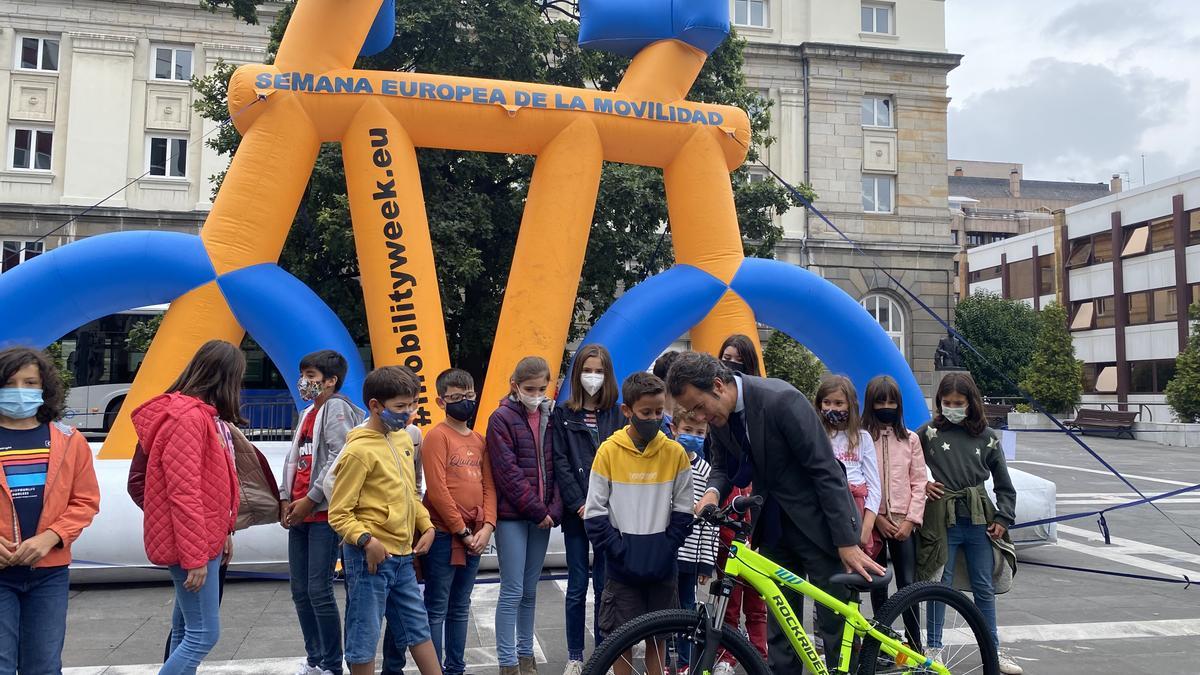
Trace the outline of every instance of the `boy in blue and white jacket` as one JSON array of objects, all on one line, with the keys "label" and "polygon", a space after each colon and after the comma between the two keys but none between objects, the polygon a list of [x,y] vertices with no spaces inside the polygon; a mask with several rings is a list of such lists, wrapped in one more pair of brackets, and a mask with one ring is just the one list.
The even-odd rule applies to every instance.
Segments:
[{"label": "boy in blue and white jacket", "polygon": [[[645,613],[679,607],[676,555],[691,530],[694,501],[692,467],[684,448],[661,432],[665,405],[665,386],[659,377],[640,371],[627,378],[622,386],[622,412],[631,422],[599,446],[593,464],[584,514],[585,527],[596,551],[606,557],[607,576],[599,613],[601,631],[607,634]],[[661,670],[665,655],[663,643],[646,643],[647,672]]]},{"label": "boy in blue and white jacket", "polygon": [[[680,606],[685,609],[693,608],[696,601],[696,589],[714,575],[720,539],[718,526],[702,524],[694,526],[678,553],[678,593]],[[693,502],[698,502],[704,495],[712,468],[706,460],[704,447],[708,429],[707,422],[699,421],[681,406],[675,406],[670,426],[673,437],[686,451],[690,462],[693,486]],[[690,643],[681,640],[677,646],[681,674],[690,664]]]},{"label": "boy in blue and white jacket", "polygon": [[302,414],[285,465],[281,493],[281,523],[289,532],[289,566],[291,591],[306,650],[306,660],[299,671],[312,675],[341,675],[343,660],[341,617],[334,595],[333,577],[340,538],[328,523],[327,476],[341,453],[349,431],[363,421],[364,412],[339,393],[349,368],[346,359],[334,350],[322,350],[306,355],[301,361],[298,388],[301,399],[313,402]]}]

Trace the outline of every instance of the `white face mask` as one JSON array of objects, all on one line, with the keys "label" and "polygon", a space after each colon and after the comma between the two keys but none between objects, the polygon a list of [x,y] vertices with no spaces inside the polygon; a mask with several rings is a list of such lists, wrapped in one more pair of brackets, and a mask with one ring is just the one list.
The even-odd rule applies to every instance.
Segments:
[{"label": "white face mask", "polygon": [[966,419],[968,408],[964,406],[964,407],[942,407],[942,413],[946,420],[954,424],[960,424]]},{"label": "white face mask", "polygon": [[544,395],[536,395],[530,396],[520,392],[518,392],[518,398],[527,409],[531,411],[536,410],[545,399]]},{"label": "white face mask", "polygon": [[598,373],[585,373],[580,376],[581,387],[587,392],[589,396],[594,396],[600,390],[604,383],[605,379],[604,374]]}]

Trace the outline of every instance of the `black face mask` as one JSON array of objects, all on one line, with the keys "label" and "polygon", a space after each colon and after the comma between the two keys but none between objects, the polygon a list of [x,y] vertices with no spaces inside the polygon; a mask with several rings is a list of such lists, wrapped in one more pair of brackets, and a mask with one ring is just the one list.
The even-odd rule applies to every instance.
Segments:
[{"label": "black face mask", "polygon": [[727,360],[723,359],[722,364],[728,368],[736,372],[741,374],[745,374],[745,368],[744,364],[736,362],[731,360]]},{"label": "black face mask", "polygon": [[894,424],[898,419],[898,408],[877,408],[873,410],[874,416],[882,423],[888,425]]},{"label": "black face mask", "polygon": [[458,421],[465,422],[469,421],[474,415],[477,409],[477,400],[463,400],[446,404],[446,411],[447,415]]}]

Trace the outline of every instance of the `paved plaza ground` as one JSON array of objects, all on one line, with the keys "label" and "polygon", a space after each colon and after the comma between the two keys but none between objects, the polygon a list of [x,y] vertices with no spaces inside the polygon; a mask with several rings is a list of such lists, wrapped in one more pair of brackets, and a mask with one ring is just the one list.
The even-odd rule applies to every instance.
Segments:
[{"label": "paved plaza ground", "polygon": [[[1187,589],[1180,585],[1022,565],[1011,592],[998,598],[1001,637],[1030,675],[1109,673],[1200,673],[1200,584]],[[156,672],[171,612],[172,590],[166,585],[92,585],[73,588],[64,657],[67,675],[139,675]],[[1080,519],[1058,527],[1059,544],[1021,550],[1021,560],[1160,577],[1200,579],[1200,549],[1154,509],[1144,505],[1115,512],[1108,517],[1113,543],[1105,545],[1093,518]],[[304,652],[287,584],[282,581],[240,580],[228,584],[222,612],[222,638],[201,673],[291,674]],[[1059,515],[1089,511],[1132,499],[1135,495],[1069,439],[1057,434],[1021,433],[1015,467],[1057,483]],[[1169,448],[1149,442],[1088,438],[1088,442],[1148,495],[1200,483],[1200,448]],[[566,657],[562,610],[565,581],[555,578],[562,570],[549,570],[539,589],[536,648],[543,675],[561,673]],[[483,576],[474,596],[468,672],[495,673],[493,614],[499,587],[492,574]],[[1161,501],[1161,508],[1200,540],[1200,491]]]}]

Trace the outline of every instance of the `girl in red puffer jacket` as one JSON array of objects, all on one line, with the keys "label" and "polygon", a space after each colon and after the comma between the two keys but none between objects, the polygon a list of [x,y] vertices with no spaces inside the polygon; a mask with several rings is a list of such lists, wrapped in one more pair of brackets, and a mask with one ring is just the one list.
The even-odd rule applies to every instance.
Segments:
[{"label": "girl in red puffer jacket", "polygon": [[216,339],[202,346],[167,392],[140,406],[131,416],[140,442],[147,453],[144,499],[144,544],[149,561],[169,568],[175,587],[176,601],[173,620],[171,652],[159,675],[192,674],[219,639],[219,593],[218,570],[223,558],[230,556],[239,503],[239,489],[228,424],[240,423],[240,391],[246,363],[240,348]]}]

